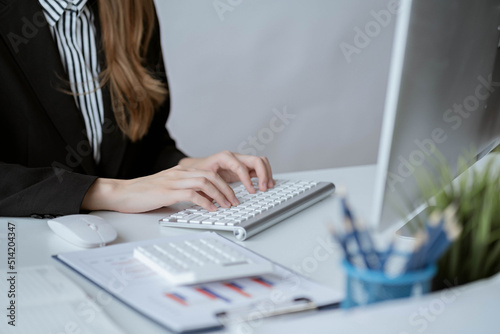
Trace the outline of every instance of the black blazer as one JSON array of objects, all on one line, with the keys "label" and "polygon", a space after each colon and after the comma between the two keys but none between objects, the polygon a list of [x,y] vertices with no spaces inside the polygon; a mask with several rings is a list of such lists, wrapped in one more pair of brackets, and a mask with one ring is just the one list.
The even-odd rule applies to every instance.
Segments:
[{"label": "black blazer", "polygon": [[[73,97],[60,91],[69,80],[61,62],[60,55],[38,0],[0,0],[0,216],[60,215],[78,213],[85,194],[97,177],[128,179],[151,174],[176,165],[185,155],[177,147],[165,128],[169,112],[169,100],[157,112],[148,133],[141,141],[133,143],[126,139],[118,127],[112,111],[108,89],[104,87],[103,94],[105,109],[100,163],[96,165],[87,137],[83,117],[76,105]],[[161,49],[158,20],[156,20],[156,29],[148,52],[147,67],[166,83],[166,78]],[[90,1],[89,5],[98,16],[96,1]],[[99,40],[99,20],[97,15],[96,22]]]}]

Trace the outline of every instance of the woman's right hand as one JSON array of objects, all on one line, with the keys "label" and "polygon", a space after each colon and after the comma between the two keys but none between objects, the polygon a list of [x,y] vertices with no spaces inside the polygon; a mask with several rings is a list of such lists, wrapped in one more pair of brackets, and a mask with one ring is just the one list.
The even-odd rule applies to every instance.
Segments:
[{"label": "woman's right hand", "polygon": [[212,201],[213,198],[221,207],[226,208],[240,204],[230,186],[215,172],[177,166],[149,176],[128,180],[98,178],[89,189],[81,205],[81,210],[107,210],[128,213],[137,213],[149,211],[183,201],[188,201],[196,204],[210,211],[216,211],[217,208]]}]

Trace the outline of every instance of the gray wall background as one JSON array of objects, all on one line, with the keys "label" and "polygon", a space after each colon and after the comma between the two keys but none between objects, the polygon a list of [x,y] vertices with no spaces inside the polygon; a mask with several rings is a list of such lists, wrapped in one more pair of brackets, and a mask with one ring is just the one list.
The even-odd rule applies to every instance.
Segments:
[{"label": "gray wall background", "polygon": [[[156,0],[162,31],[162,42],[169,80],[172,103],[171,115],[167,125],[171,134],[186,153],[193,156],[205,156],[225,149],[268,156],[275,172],[284,172],[376,163],[396,15],[387,10],[392,0]],[[284,122],[276,115],[284,113],[290,115]]]}]

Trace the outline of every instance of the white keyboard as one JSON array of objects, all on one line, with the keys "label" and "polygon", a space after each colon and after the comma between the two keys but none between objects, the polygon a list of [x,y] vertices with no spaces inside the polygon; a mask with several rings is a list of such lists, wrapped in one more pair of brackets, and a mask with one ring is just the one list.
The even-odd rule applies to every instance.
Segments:
[{"label": "white keyboard", "polygon": [[244,277],[250,277],[273,273],[273,265],[269,262],[256,263],[236,249],[208,234],[197,238],[137,247],[134,250],[134,257],[142,262],[174,285],[188,285],[208,282],[228,280]]},{"label": "white keyboard", "polygon": [[[214,213],[196,205],[184,210],[170,215],[160,220],[162,226],[191,228],[232,231],[237,239],[244,240],[264,230],[286,218],[300,211],[321,200],[334,192],[335,187],[332,183],[290,180],[276,180],[275,187],[265,192],[257,190],[257,194],[250,194],[240,182],[231,185],[237,197],[241,204],[227,209],[221,208],[217,203],[218,210]],[[254,188],[258,189],[257,179],[252,180]]]}]

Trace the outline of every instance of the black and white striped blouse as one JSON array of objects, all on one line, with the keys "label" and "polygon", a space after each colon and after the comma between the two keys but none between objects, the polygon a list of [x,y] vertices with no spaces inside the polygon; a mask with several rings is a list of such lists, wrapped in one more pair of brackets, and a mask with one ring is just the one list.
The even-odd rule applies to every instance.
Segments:
[{"label": "black and white striped blouse", "polygon": [[92,147],[95,161],[100,162],[100,147],[102,140],[102,127],[104,114],[102,93],[99,87],[98,77],[100,70],[97,56],[96,41],[96,34],[93,14],[86,5],[87,0],[38,0],[43,8],[45,16],[50,26],[53,37],[58,47],[62,62],[69,77],[71,88],[74,95],[75,101],[83,116],[85,123],[87,136]]}]

